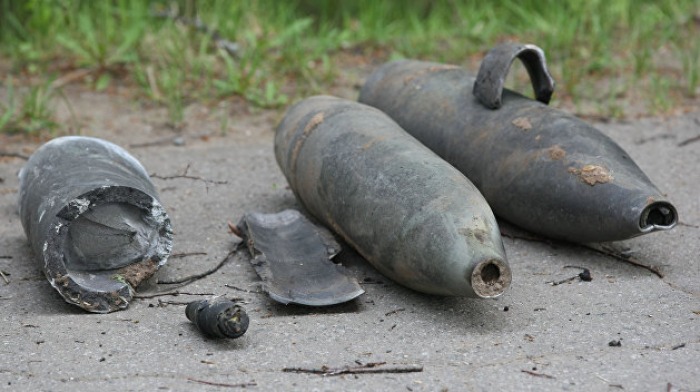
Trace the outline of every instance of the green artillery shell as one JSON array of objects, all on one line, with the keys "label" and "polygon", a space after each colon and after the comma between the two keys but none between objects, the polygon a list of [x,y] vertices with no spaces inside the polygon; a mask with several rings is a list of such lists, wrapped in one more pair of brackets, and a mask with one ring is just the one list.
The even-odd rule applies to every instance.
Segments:
[{"label": "green artillery shell", "polygon": [[249,324],[249,318],[244,308],[236,303],[223,297],[214,297],[214,298],[191,302],[186,307],[186,315],[189,320],[195,324],[200,331],[209,336],[223,338],[237,338],[243,335],[247,331]]},{"label": "green artillery shell", "polygon": [[21,221],[36,257],[41,261],[47,279],[66,301],[91,312],[104,313],[126,308],[136,286],[153,275],[169,256],[173,236],[169,218],[157,198],[157,194],[143,166],[123,149],[103,140],[84,137],[61,137],[48,142],[34,153],[20,173],[19,206]]},{"label": "green artillery shell", "polygon": [[[369,77],[360,94],[360,101],[384,111],[408,132],[462,172],[478,187],[497,215],[533,232],[556,238],[579,242],[613,241],[674,227],[678,221],[676,210],[620,146],[595,128],[575,117],[546,105],[553,91],[553,82],[546,69],[543,51],[532,45],[504,44],[497,47],[487,55],[476,78],[465,69],[450,65],[404,60],[394,61],[384,65]],[[538,101],[529,99],[502,87],[508,70],[515,57],[523,60],[532,79]]]},{"label": "green artillery shell", "polygon": [[435,294],[486,297],[497,297],[510,285],[511,277],[498,226],[488,205],[479,192],[467,178],[406,133],[393,121],[380,111],[358,103],[325,96],[318,96],[303,100],[288,111],[277,128],[275,147],[277,160],[298,200],[318,219],[337,233],[381,272],[395,281],[418,291]]}]

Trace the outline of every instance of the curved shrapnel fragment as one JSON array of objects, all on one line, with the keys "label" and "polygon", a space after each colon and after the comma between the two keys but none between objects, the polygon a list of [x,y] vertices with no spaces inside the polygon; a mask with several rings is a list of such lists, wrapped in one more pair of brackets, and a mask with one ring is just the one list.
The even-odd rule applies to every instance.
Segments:
[{"label": "curved shrapnel fragment", "polygon": [[384,111],[408,132],[461,171],[478,187],[497,215],[530,231],[555,238],[578,242],[591,242],[620,240],[659,230],[671,229],[679,222],[676,210],[622,148],[600,131],[578,118],[506,89],[501,88],[510,64],[523,51],[531,54],[524,57],[531,75],[539,75],[532,81],[535,91],[547,91],[549,84],[543,55],[538,56],[532,45],[509,44],[495,48],[487,57],[476,79],[469,71],[455,66],[407,60],[393,61],[382,66],[368,78],[360,93],[359,101]]},{"label": "curved shrapnel fragment", "polygon": [[188,319],[195,324],[200,331],[209,336],[221,338],[237,338],[243,335],[247,331],[249,324],[249,318],[245,309],[237,303],[222,297],[215,297],[208,299],[195,301],[188,304],[185,311]]},{"label": "curved shrapnel fragment", "polygon": [[357,281],[344,267],[331,261],[342,249],[327,229],[313,224],[296,210],[285,210],[275,214],[265,214],[253,212],[246,213],[237,226],[252,256],[251,262],[263,282],[262,287],[274,300],[284,304],[294,303],[311,306],[329,306],[349,301],[365,293]]},{"label": "curved shrapnel fragment", "polygon": [[158,200],[156,191],[142,165],[122,148],[103,140],[85,137],[61,137],[48,142],[35,152],[20,173],[19,210],[24,229],[36,256],[41,260],[46,277],[66,301],[92,312],[105,313],[125,308],[131,300],[135,286],[151,277],[168,258],[172,245],[172,231],[169,218]]},{"label": "curved shrapnel fragment", "polygon": [[303,100],[288,111],[277,128],[275,146],[277,160],[298,200],[319,220],[337,233],[381,272],[397,282],[416,290],[432,294],[470,296],[487,298],[499,296],[510,285],[511,276],[497,223],[488,205],[479,192],[465,176],[426,148],[380,111],[358,103],[325,96],[318,96]]}]

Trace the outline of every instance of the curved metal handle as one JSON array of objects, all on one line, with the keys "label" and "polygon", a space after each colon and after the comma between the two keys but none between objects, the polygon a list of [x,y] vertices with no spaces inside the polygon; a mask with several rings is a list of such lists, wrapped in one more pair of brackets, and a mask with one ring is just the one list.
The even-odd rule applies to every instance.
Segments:
[{"label": "curved metal handle", "polygon": [[482,62],[473,87],[473,94],[487,107],[491,109],[499,109],[502,105],[502,93],[507,75],[511,65],[515,58],[520,58],[527,70],[532,83],[536,99],[548,105],[554,90],[554,81],[546,66],[545,54],[541,48],[531,44],[503,43],[498,45],[489,51]]}]

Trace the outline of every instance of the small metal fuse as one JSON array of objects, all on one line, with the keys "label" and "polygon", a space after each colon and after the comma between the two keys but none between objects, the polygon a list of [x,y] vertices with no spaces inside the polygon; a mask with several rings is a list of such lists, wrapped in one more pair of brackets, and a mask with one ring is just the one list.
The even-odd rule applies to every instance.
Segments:
[{"label": "small metal fuse", "polygon": [[186,315],[189,320],[194,323],[199,330],[205,334],[213,337],[224,338],[237,338],[243,335],[247,331],[249,324],[249,318],[244,308],[237,303],[223,297],[213,297],[213,298],[196,301],[189,303],[186,308]]}]

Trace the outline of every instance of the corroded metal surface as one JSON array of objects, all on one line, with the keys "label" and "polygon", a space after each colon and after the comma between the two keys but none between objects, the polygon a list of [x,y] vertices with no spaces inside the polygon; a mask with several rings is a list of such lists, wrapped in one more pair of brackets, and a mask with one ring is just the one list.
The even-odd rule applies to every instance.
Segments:
[{"label": "corroded metal surface", "polygon": [[20,173],[19,208],[22,224],[36,256],[42,264],[47,279],[66,301],[92,312],[104,313],[126,308],[136,286],[153,275],[167,261],[172,245],[172,231],[169,219],[145,170],[137,160],[119,147],[103,140],[84,137],[61,137],[48,142],[35,152]]},{"label": "corroded metal surface", "polygon": [[278,126],[275,141],[275,153],[279,164],[297,198],[314,216],[341,236],[381,272],[395,281],[418,291],[435,294],[492,297],[500,295],[510,284],[511,276],[497,224],[490,208],[479,192],[465,176],[406,133],[393,121],[378,110],[358,103],[319,95],[302,101],[289,110]]},{"label": "corroded metal surface", "polygon": [[204,334],[212,337],[223,338],[238,338],[245,334],[249,326],[249,317],[245,309],[239,304],[224,297],[214,297],[212,298],[190,302],[185,309],[186,317]]},{"label": "corroded metal surface", "polygon": [[[373,106],[385,112],[407,131],[462,172],[478,187],[497,215],[528,230],[554,238],[580,242],[613,241],[674,227],[678,221],[676,210],[620,146],[592,126],[573,116],[508,90],[503,90],[501,109],[489,109],[473,94],[475,77],[465,69],[448,65],[406,60],[400,60],[385,64],[369,77],[360,94],[360,102]],[[508,56],[495,56],[508,64],[513,60]],[[507,72],[508,67],[500,66],[501,72]]]},{"label": "corroded metal surface", "polygon": [[246,213],[237,226],[241,232],[252,257],[251,261],[256,271],[263,281],[262,288],[275,300],[284,304],[293,303],[312,306],[324,306],[333,305],[349,301],[364,293],[357,281],[343,266],[329,261],[342,250],[328,229],[314,225],[296,210],[286,210],[276,214]]},{"label": "corroded metal surface", "polygon": [[473,94],[486,106],[491,109],[499,109],[502,105],[502,94],[509,69],[513,61],[518,58],[522,61],[531,79],[536,99],[541,102],[548,104],[554,91],[554,81],[547,68],[544,52],[538,47],[530,44],[508,43],[502,43],[490,51],[484,58],[473,86]]}]

